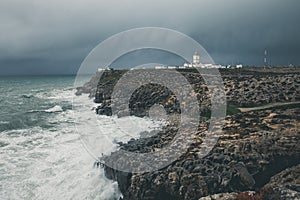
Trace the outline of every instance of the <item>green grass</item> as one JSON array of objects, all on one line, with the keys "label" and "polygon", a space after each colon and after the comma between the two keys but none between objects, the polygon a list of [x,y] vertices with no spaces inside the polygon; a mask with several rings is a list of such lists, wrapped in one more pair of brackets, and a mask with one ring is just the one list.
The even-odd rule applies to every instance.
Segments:
[{"label": "green grass", "polygon": [[226,115],[228,116],[229,115],[233,115],[239,113],[240,111],[237,106],[231,105],[227,105]]}]

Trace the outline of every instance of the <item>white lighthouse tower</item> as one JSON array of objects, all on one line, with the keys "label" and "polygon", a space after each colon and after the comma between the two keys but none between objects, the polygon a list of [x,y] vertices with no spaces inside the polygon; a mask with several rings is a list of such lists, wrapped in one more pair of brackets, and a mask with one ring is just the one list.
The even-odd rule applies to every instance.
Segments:
[{"label": "white lighthouse tower", "polygon": [[200,64],[200,56],[197,51],[196,51],[193,56],[193,64]]}]

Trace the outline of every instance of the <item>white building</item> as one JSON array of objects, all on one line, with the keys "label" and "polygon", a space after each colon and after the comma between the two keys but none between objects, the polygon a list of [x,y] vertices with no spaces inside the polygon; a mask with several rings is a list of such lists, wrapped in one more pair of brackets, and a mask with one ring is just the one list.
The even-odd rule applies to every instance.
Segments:
[{"label": "white building", "polygon": [[[185,68],[191,68],[195,67],[202,68],[224,68],[226,67],[219,64],[205,64],[200,62],[200,56],[198,52],[196,51],[193,56],[192,63],[186,63],[182,66]],[[182,68],[181,66],[180,68]]]},{"label": "white building", "polygon": [[166,69],[168,67],[166,66],[158,65],[160,66],[156,66],[153,68],[158,69]]},{"label": "white building", "polygon": [[111,68],[107,67],[105,68],[98,68],[97,70],[98,72],[107,71],[111,70]]},{"label": "white building", "polygon": [[196,51],[193,56],[193,64],[197,65],[200,64],[200,56],[197,51]]},{"label": "white building", "polygon": [[[223,69],[227,68],[231,68],[231,66],[223,66],[219,64],[215,64],[209,63],[210,64],[201,63],[200,60],[200,56],[198,52],[197,51],[193,54],[192,58],[192,62],[190,63],[184,63],[184,65],[182,66],[164,66],[162,65],[154,66],[154,69],[178,69],[195,68],[201,68],[210,69],[208,68],[214,69],[218,69],[222,68]],[[242,65],[236,65],[236,68],[242,68]]]}]

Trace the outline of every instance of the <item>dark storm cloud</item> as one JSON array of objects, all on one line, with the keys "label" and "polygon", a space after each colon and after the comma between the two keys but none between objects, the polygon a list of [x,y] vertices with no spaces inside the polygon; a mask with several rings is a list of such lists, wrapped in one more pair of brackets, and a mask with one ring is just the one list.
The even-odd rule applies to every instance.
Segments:
[{"label": "dark storm cloud", "polygon": [[[298,0],[289,0],[285,1],[277,0],[254,0],[250,1],[234,0],[212,0],[208,1],[194,0],[186,1],[162,0],[140,0],[104,1],[82,0],[74,1],[68,0],[64,1],[54,0],[50,1],[30,0],[19,1],[15,0],[5,0],[0,2],[0,75],[9,74],[40,74],[75,73],[85,57],[97,44],[113,34],[132,28],[148,26],[166,27],[180,31],[192,37],[202,44],[217,63],[228,64],[239,62],[248,65],[262,65],[263,53],[266,47],[269,52],[270,62],[274,65],[300,64],[300,27],[297,22],[300,17],[298,10],[300,4]],[[170,56],[167,55],[160,60],[166,60],[173,64]],[[136,53],[136,60],[141,55]],[[181,62],[178,58],[175,62]],[[129,60],[133,60],[132,55]]]}]

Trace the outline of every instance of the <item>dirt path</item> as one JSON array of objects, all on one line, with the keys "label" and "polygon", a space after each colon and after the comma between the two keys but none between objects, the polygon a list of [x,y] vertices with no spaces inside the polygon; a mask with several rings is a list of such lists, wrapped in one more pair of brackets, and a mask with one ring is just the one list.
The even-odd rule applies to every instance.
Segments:
[{"label": "dirt path", "polygon": [[262,106],[255,107],[245,108],[237,108],[242,112],[247,112],[257,110],[259,110],[271,108],[279,106],[289,105],[298,104],[300,103],[300,101],[296,101],[294,102],[275,103],[269,104]]}]

